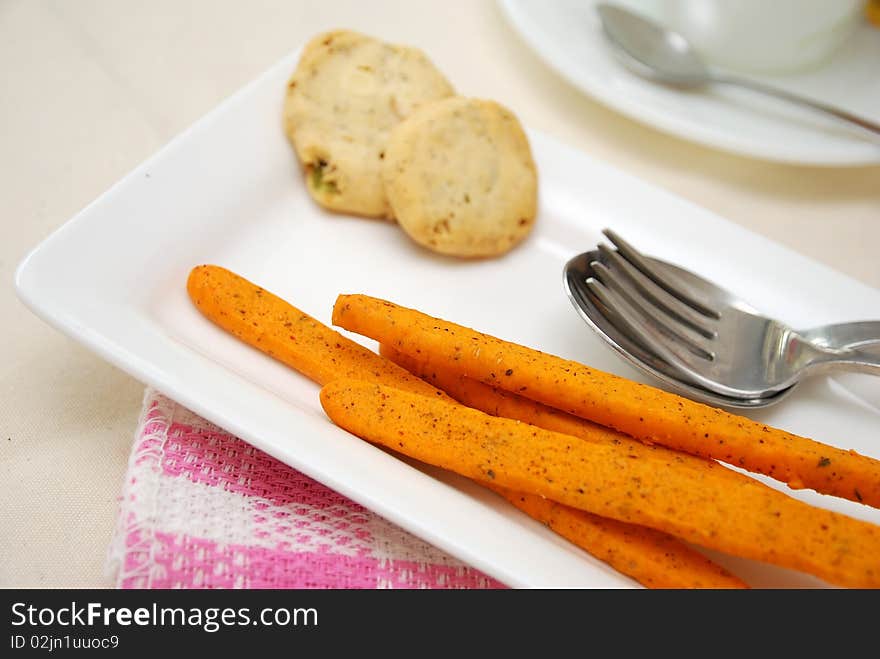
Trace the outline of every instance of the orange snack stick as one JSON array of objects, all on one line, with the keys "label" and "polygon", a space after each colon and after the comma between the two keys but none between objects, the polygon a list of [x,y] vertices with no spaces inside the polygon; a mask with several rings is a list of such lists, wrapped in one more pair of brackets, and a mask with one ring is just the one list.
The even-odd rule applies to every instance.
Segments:
[{"label": "orange snack stick", "polygon": [[498,389],[455,373],[442,365],[433,364],[423,353],[421,360],[414,359],[384,344],[380,344],[380,354],[443,391],[456,401],[491,415],[514,419],[552,431],[590,441],[618,447],[630,456],[639,457],[664,453],[668,454],[667,459],[676,461],[677,469],[710,470],[714,479],[727,479],[733,487],[750,478],[704,458],[658,445],[648,445],[612,429],[594,423],[505,390]]},{"label": "orange snack stick", "polygon": [[[628,524],[572,508],[533,494],[526,494],[488,485],[515,506],[546,525],[559,534],[647,586],[657,588],[746,588],[742,581],[704,556],[668,534],[634,524]],[[612,430],[527,399],[419,361],[381,343],[380,354],[437,387],[459,402],[492,415],[515,419],[546,429],[571,435],[589,441],[611,444],[625,448],[629,455],[661,452],[674,453],[671,449],[651,447]],[[679,468],[715,469],[718,477],[728,476],[733,480],[749,478],[735,472],[719,468],[705,460],[688,454],[676,453]]]},{"label": "orange snack stick", "polygon": [[[441,392],[400,367],[331,329],[273,294],[224,268],[212,265],[203,265],[192,269],[187,284],[188,292],[194,304],[207,318],[243,341],[322,384],[339,377],[349,377],[382,383],[430,396],[443,396]],[[743,582],[710,560],[675,538],[646,528],[607,520],[575,510],[566,510],[553,502],[534,497],[525,497],[524,501],[514,500],[514,504],[539,521],[548,525],[578,546],[648,587],[689,588],[746,588]]]},{"label": "orange snack stick", "polygon": [[419,359],[424,355],[458,373],[617,430],[642,441],[662,444],[671,448],[733,464],[775,478],[796,489],[805,487],[880,508],[880,461],[809,439],[575,362],[512,343],[383,300],[361,295],[340,295],[334,307],[333,323],[347,329],[362,334]]},{"label": "orange snack stick", "polygon": [[515,419],[550,430],[579,437],[588,441],[625,443],[639,449],[643,444],[615,430],[569,414],[522,396],[482,383],[460,374],[444,363],[436,363],[424,350],[417,359],[385,343],[379,345],[379,354],[400,366],[412,374],[426,381],[461,403],[492,415]]},{"label": "orange snack stick", "polygon": [[335,331],[282,299],[227,269],[214,265],[200,265],[191,270],[187,283],[187,291],[193,303],[204,316],[234,336],[321,384],[340,377],[349,377],[380,382],[427,395],[444,395],[435,388],[395,364]]},{"label": "orange snack stick", "polygon": [[337,380],[322,387],[321,403],[328,416],[341,427],[366,440],[476,480],[515,491],[545,497],[571,507],[632,524],[640,524],[716,550],[810,573],[835,584],[861,588],[880,587],[880,527],[803,503],[752,479],[743,479],[736,488],[727,480],[710,477],[715,465],[709,470],[680,469],[669,451],[632,457],[618,446],[583,441],[507,418],[492,416],[445,399],[431,398],[381,385],[351,380]]},{"label": "orange snack stick", "polygon": [[491,485],[487,485],[524,513],[548,526],[551,530],[649,588],[684,589],[689,588],[732,589],[749,588],[744,582],[716,563],[669,534],[635,524],[621,522],[570,507],[534,494],[527,494]]}]

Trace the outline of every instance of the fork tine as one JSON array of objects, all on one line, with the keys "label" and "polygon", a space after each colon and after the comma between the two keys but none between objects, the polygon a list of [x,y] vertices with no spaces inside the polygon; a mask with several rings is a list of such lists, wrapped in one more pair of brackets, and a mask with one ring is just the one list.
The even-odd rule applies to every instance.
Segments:
[{"label": "fork tine", "polygon": [[668,293],[704,316],[716,320],[720,318],[720,314],[710,306],[682,288],[680,284],[675,285],[669,281],[669,277],[660,273],[654,265],[631,245],[610,229],[606,228],[603,233],[627,260],[648,278]]},{"label": "fork tine", "polygon": [[658,286],[618,253],[603,243],[599,243],[598,250],[607,265],[620,272],[629,285],[621,284],[626,286],[631,296],[640,294],[655,307],[676,321],[685,325],[705,338],[710,340],[717,338],[717,334],[707,323],[706,317],[697,313],[690,307]]},{"label": "fork tine", "polygon": [[[648,308],[624,286],[606,265],[598,261],[594,261],[590,265],[593,272],[593,279],[603,285],[608,294],[600,300],[608,307],[619,313],[625,322],[634,326],[639,335],[646,335],[652,342],[651,348],[656,348],[658,343],[672,343],[685,349],[697,357],[710,361],[714,360],[714,354],[703,347],[681,330],[681,325],[672,326],[662,316]],[[594,286],[589,289],[595,293]]]},{"label": "fork tine", "polygon": [[[676,370],[681,377],[703,387],[711,383],[693,364],[693,355],[686,354],[687,350],[665,340],[655,327],[642,321],[625,300],[605,286],[596,277],[588,277],[585,282],[590,295],[598,302],[596,309],[613,310],[615,316],[624,326],[621,330],[639,338],[639,342],[660,359]],[[619,327],[621,326],[606,315],[606,318]]]}]

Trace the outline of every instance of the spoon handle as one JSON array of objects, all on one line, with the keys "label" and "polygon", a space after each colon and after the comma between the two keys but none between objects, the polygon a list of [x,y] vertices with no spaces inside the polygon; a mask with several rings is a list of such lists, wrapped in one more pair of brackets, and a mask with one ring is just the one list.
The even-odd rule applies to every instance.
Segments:
[{"label": "spoon handle", "polygon": [[853,125],[874,139],[880,141],[880,124],[854,114],[837,107],[816,101],[770,86],[749,79],[729,76],[712,77],[714,82],[735,85],[782,99],[791,103],[808,107]]}]

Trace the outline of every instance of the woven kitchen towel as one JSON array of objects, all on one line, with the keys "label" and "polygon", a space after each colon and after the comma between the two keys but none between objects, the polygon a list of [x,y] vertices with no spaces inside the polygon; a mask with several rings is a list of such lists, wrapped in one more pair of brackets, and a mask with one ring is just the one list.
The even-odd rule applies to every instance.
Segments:
[{"label": "woven kitchen towel", "polygon": [[109,566],[120,588],[499,588],[501,584],[217,427],[155,391],[148,389],[124,484],[116,532],[110,549]]}]

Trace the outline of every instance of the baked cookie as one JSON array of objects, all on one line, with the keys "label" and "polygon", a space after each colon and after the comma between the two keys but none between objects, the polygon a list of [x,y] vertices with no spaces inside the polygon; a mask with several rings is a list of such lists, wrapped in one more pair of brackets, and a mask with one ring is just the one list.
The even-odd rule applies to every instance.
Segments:
[{"label": "baked cookie", "polygon": [[537,174],[528,141],[518,120],[511,112],[493,101],[454,97],[423,106],[394,129],[388,142],[382,171],[386,192],[398,223],[417,242],[437,252],[464,257],[484,257],[502,254],[521,241],[533,227],[537,206]]},{"label": "baked cookie", "polygon": [[389,131],[421,104],[450,96],[454,89],[421,51],[413,48],[391,45],[352,31],[332,31],[318,36],[308,43],[288,84],[284,112],[284,128],[305,170],[307,189],[318,203],[332,210],[379,217],[391,217],[390,209],[381,181],[381,164]]}]

